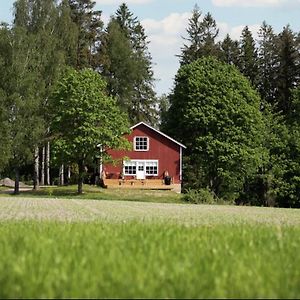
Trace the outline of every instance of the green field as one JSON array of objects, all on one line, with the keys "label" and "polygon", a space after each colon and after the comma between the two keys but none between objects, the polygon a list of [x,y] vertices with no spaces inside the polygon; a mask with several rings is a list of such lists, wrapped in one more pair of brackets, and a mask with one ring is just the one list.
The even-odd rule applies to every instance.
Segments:
[{"label": "green field", "polygon": [[109,201],[0,197],[0,298],[69,298],[130,298],[135,297],[152,298],[296,298],[300,297],[300,210],[250,207],[195,205],[117,201]]},{"label": "green field", "polygon": [[[78,186],[74,185],[60,187],[56,186],[43,187],[36,191],[29,189],[25,191],[21,191],[20,195],[16,196],[11,194],[12,197],[43,197],[49,198],[78,199],[108,200],[119,200],[134,201],[145,202],[168,203],[183,203],[181,195],[176,193],[172,191],[164,190],[150,190],[134,189],[112,188],[104,189],[96,186],[84,185],[84,192],[81,196],[77,194],[77,187]],[[0,196],[7,196],[9,188],[2,187],[2,191],[0,186]],[[13,189],[10,189],[10,193],[12,193]],[[6,193],[3,192],[6,189]]]}]

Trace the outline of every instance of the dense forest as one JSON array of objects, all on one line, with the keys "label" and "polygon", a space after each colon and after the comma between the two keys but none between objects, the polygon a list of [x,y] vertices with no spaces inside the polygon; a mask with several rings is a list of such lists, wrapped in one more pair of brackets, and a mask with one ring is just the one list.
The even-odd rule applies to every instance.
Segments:
[{"label": "dense forest", "polygon": [[82,182],[86,170],[85,165],[93,166],[97,160],[98,144],[114,147],[128,147],[122,137],[130,126],[140,121],[144,121],[170,135],[187,146],[184,156],[184,175],[183,186],[187,194],[202,196],[208,193],[213,198],[239,204],[290,207],[300,207],[300,86],[300,35],[287,25],[278,33],[267,23],[263,21],[256,41],[248,26],[244,28],[239,40],[234,40],[228,35],[221,40],[216,22],[210,13],[203,14],[198,6],[193,9],[178,58],[180,67],[176,76],[173,89],[169,95],[158,96],[155,92],[155,80],[152,68],[153,62],[148,47],[149,42],[141,22],[130,10],[126,4],[122,4],[105,25],[100,12],[95,9],[95,2],[88,0],[17,0],[14,4],[12,24],[2,23],[0,27],[0,135],[0,177],[8,176],[16,180],[15,193],[18,193],[18,180],[33,180],[35,189],[42,185]]}]

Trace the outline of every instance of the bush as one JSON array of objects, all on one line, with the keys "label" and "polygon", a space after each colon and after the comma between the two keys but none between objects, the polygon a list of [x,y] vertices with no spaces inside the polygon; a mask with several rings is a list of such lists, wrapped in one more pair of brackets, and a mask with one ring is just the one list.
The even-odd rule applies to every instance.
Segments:
[{"label": "bush", "polygon": [[195,204],[199,204],[204,203],[211,204],[215,203],[215,201],[214,197],[208,189],[197,189],[199,190],[188,189],[186,193],[183,197],[183,200],[187,202]]},{"label": "bush", "polygon": [[224,201],[225,200],[219,198],[216,196],[214,196],[210,190],[206,188],[207,189],[201,188],[203,189],[198,189],[196,190],[192,189],[188,189],[184,195],[183,198],[183,200],[189,203],[196,204],[230,204],[230,202]]}]

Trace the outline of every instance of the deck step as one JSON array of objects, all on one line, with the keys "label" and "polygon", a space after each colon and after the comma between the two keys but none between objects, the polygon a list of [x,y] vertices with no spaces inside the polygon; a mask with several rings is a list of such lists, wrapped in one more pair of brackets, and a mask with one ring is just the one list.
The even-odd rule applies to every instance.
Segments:
[{"label": "deck step", "polygon": [[108,188],[111,187],[138,188],[168,189],[170,190],[174,188],[174,185],[165,185],[163,180],[159,179],[147,179],[143,180],[133,179],[105,179],[104,183]]}]

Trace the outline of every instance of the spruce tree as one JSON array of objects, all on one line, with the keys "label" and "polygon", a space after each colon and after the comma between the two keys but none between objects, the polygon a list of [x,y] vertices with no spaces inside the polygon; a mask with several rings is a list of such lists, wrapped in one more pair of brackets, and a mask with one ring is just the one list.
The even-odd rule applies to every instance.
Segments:
[{"label": "spruce tree", "polygon": [[202,14],[198,7],[199,6],[195,6],[191,16],[187,30],[188,37],[184,39],[189,43],[184,45],[179,56],[181,65],[188,64],[204,56],[209,56],[220,57],[220,52],[219,46],[215,41],[219,33],[216,22],[210,13],[207,13],[201,21]]},{"label": "spruce tree", "polygon": [[77,30],[78,35],[77,35],[76,58],[75,66],[77,69],[81,69],[87,67],[95,68],[96,63],[96,59],[95,55],[97,46],[101,35],[103,31],[103,23],[101,19],[101,11],[94,10],[95,2],[91,0],[69,0],[69,3],[71,10],[72,21],[76,24]]},{"label": "spruce tree", "polygon": [[277,69],[276,40],[276,36],[274,32],[272,27],[265,22],[264,21],[259,31],[259,38],[258,61],[258,69],[259,73],[258,78],[258,89],[262,98],[272,105],[275,105],[275,101],[276,83],[277,74],[276,67]]},{"label": "spruce tree", "polygon": [[141,121],[145,121],[153,125],[157,123],[158,117],[157,106],[156,108],[157,100],[154,88],[154,78],[152,68],[152,58],[148,49],[148,43],[144,28],[141,24],[124,3],[122,4],[117,11],[115,16],[111,18],[110,22],[103,37],[99,50],[100,65],[99,69],[102,70],[102,74],[107,78],[109,91],[112,95],[117,97],[119,104],[122,108],[128,114],[131,124],[134,124]]},{"label": "spruce tree", "polygon": [[277,46],[278,60],[278,66],[276,70],[277,74],[277,89],[276,96],[277,106],[277,110],[281,112],[285,115],[291,114],[291,109],[292,99],[291,94],[293,89],[298,85],[299,81],[299,55],[297,42],[297,38],[295,34],[291,29],[290,26],[286,26],[279,35],[276,46]]},{"label": "spruce tree", "polygon": [[222,42],[221,41],[220,47],[221,51],[220,55],[220,59],[229,64],[232,64],[238,66],[239,54],[239,46],[238,41],[235,41],[230,38],[229,34],[228,33]]},{"label": "spruce tree", "polygon": [[249,26],[245,26],[242,32],[242,35],[240,43],[240,49],[239,68],[242,73],[249,79],[253,86],[257,86],[258,76],[258,60],[257,51],[253,37],[251,32],[248,27]]},{"label": "spruce tree", "polygon": [[180,59],[180,61],[181,65],[188,64],[197,59],[201,57],[200,56],[198,52],[202,44],[202,38],[201,34],[202,32],[201,19],[202,13],[197,5],[193,9],[191,18],[189,20],[188,28],[186,29],[188,37],[183,39],[187,41],[187,44],[184,44],[183,48],[181,50],[181,54],[179,55]]}]

